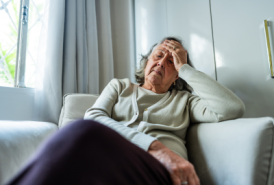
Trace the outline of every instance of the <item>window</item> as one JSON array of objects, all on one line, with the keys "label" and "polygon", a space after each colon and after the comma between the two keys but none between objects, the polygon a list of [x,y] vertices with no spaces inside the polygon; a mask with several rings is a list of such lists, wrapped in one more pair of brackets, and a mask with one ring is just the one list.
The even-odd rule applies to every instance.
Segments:
[{"label": "window", "polygon": [[35,69],[38,53],[38,48],[40,33],[42,22],[41,20],[43,15],[44,8],[46,0],[0,0],[0,86],[19,87],[34,87],[35,81]]}]

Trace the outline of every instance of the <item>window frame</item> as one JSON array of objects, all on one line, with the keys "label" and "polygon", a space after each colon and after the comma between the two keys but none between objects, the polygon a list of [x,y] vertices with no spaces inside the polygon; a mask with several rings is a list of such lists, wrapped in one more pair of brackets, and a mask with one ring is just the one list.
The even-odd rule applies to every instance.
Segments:
[{"label": "window frame", "polygon": [[19,20],[18,31],[17,46],[16,63],[15,70],[14,87],[22,88],[26,88],[25,81],[26,58],[27,46],[28,26],[29,4],[29,0],[20,0],[20,7]]}]

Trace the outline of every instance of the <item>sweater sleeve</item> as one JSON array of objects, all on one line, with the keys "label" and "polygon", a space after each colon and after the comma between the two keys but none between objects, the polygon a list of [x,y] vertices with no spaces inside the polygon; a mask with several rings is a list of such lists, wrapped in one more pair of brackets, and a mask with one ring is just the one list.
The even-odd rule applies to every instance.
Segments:
[{"label": "sweater sleeve", "polygon": [[147,151],[152,142],[156,140],[157,139],[153,137],[137,131],[124,125],[126,123],[124,122],[118,122],[111,118],[112,110],[115,103],[118,99],[119,93],[117,92],[121,90],[121,85],[117,79],[113,79],[105,88],[93,106],[87,110],[84,116],[84,119],[91,119],[99,122],[111,128],[120,134],[128,140],[135,144],[146,151]]},{"label": "sweater sleeve", "polygon": [[190,119],[192,123],[205,122],[218,122],[226,120],[234,119],[239,118],[243,116],[245,110],[245,106],[243,102],[230,90],[223,86],[215,80],[205,74],[201,72],[196,70],[187,64],[184,64],[180,69],[179,76],[183,79],[192,87],[194,91],[198,96],[192,94],[189,98],[189,107]]}]

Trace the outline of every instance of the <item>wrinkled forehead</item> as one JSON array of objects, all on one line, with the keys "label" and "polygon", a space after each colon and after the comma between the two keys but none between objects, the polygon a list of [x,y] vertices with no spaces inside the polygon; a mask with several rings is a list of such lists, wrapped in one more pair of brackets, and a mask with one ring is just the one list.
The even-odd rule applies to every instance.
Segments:
[{"label": "wrinkled forehead", "polygon": [[156,54],[160,52],[164,54],[168,53],[169,57],[172,57],[172,53],[169,52],[163,45],[164,44],[159,44],[155,46],[152,52],[152,56],[154,54]]},{"label": "wrinkled forehead", "polygon": [[161,44],[157,44],[154,48],[152,52],[153,53],[157,50],[158,52],[159,50],[165,52],[163,53],[168,52],[167,49],[164,48],[163,44],[159,43]]},{"label": "wrinkled forehead", "polygon": [[155,54],[153,53],[161,51],[164,53],[168,52],[163,46],[163,44],[157,44],[153,49],[151,53],[151,54]]}]

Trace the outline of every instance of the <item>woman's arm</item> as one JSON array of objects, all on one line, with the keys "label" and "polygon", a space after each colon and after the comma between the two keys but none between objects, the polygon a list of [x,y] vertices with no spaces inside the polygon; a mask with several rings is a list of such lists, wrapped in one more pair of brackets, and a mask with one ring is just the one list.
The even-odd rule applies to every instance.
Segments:
[{"label": "woman's arm", "polygon": [[112,109],[116,102],[118,98],[122,86],[120,81],[116,79],[113,79],[105,88],[93,106],[87,110],[85,114],[84,119],[91,119],[99,122],[111,128],[133,143],[147,151],[151,143],[157,139],[155,138],[150,136],[123,125],[126,122],[118,122],[111,118]]},{"label": "woman's arm", "polygon": [[188,102],[189,106],[190,118],[192,122],[217,122],[226,120],[239,118],[243,116],[245,110],[245,106],[243,102],[230,90],[223,86],[213,79],[207,75],[201,72],[196,70],[187,64],[184,64],[179,71],[179,76],[185,80],[193,89],[198,96],[192,94]]},{"label": "woman's arm", "polygon": [[223,86],[213,79],[207,75],[201,72],[196,70],[187,64],[187,52],[180,43],[172,40],[170,41],[166,40],[164,43],[166,49],[171,52],[174,60],[174,67],[178,72],[180,77],[186,81],[194,90],[198,96],[192,95],[189,99],[189,106],[190,118],[192,122],[217,122],[225,120],[234,119],[242,117],[244,113],[245,109],[244,103],[231,91]]}]

